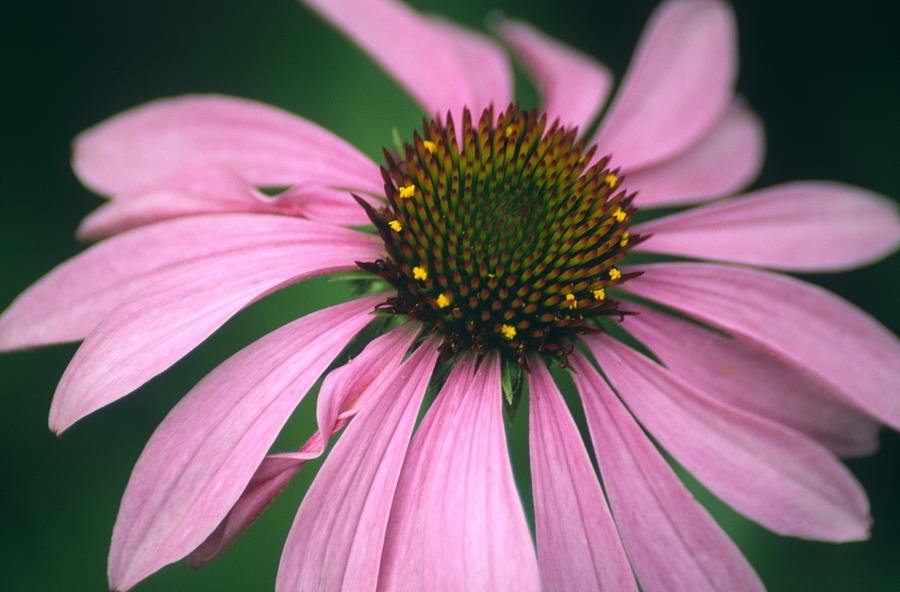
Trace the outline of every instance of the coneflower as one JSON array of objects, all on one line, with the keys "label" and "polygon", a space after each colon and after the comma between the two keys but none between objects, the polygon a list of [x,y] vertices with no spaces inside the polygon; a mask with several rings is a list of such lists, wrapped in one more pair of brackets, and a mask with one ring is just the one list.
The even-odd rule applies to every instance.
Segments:
[{"label": "coneflower", "polygon": [[[50,412],[50,427],[58,434],[86,415],[128,394],[181,359],[241,309],[275,290],[314,275],[354,272],[361,296],[288,323],[229,358],[193,388],[160,424],[138,461],[121,504],[109,556],[110,586],[124,591],[167,564],[183,558],[202,566],[238,538],[307,461],[323,454],[333,434],[343,429],[299,507],[279,567],[277,590],[638,590],[761,590],[763,585],[738,549],[684,487],[644,429],[680,464],[733,509],[777,533],[832,542],[867,538],[871,521],[865,492],[837,457],[874,451],[880,424],[900,429],[900,346],[893,335],[859,309],[814,285],[771,271],[834,271],[863,265],[892,253],[900,241],[898,211],[890,201],[862,189],[829,182],[788,183],[654,219],[652,208],[703,202],[737,193],[754,179],[764,155],[761,123],[735,94],[736,36],[731,8],[717,0],[666,0],[652,16],[627,74],[593,138],[582,133],[596,117],[613,84],[605,66],[521,22],[501,21],[495,30],[534,76],[542,95],[542,110],[523,110],[515,103],[507,56],[491,37],[419,14],[391,0],[307,0],[310,5],[368,51],[424,108],[422,126],[386,148],[380,167],[337,137],[305,120],[262,104],[223,96],[201,95],[159,100],[119,115],[78,136],[74,169],[83,183],[111,199],[79,227],[83,238],[107,238],[57,268],[19,296],[0,318],[0,347],[6,350],[84,340],[60,381]],[[532,535],[514,479],[504,430],[504,409],[527,409],[535,521]],[[278,433],[310,388],[324,377],[317,401],[318,430],[294,452],[268,454]],[[585,443],[556,382],[569,376],[576,387],[591,438]],[[634,263],[636,252],[689,257],[693,262]],[[271,198],[258,188],[290,187]]]}]

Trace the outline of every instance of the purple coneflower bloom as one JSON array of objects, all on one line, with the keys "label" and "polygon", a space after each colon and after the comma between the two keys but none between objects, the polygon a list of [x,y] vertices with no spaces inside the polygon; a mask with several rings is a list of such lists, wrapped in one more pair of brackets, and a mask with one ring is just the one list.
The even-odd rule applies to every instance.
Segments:
[{"label": "purple coneflower bloom", "polygon": [[[870,523],[866,494],[837,457],[872,453],[881,424],[900,429],[898,339],[859,309],[811,284],[771,271],[833,271],[860,266],[892,253],[900,241],[900,221],[894,204],[863,189],[827,182],[795,182],[638,223],[637,210],[704,202],[739,192],[754,179],[763,157],[763,133],[754,113],[734,95],[736,52],[733,13],[718,0],[667,0],[656,10],[596,135],[584,134],[610,93],[613,79],[603,65],[521,22],[503,21],[496,31],[533,75],[542,93],[542,112],[523,111],[514,104],[509,62],[496,40],[387,0],[306,0],[365,49],[421,103],[427,118],[377,165],[343,141],[306,120],[258,103],[224,96],[192,96],[156,101],[114,117],[78,137],[73,166],[83,183],[112,199],[82,222],[80,236],[106,239],[49,273],[17,299],[0,318],[0,348],[9,350],[84,339],[61,380],[51,407],[50,426],[57,433],[164,372],[248,304],[291,283],[322,274],[357,272],[364,297],[310,314],[278,329],[229,358],[192,389],[159,426],[140,457],[122,501],[108,559],[111,588],[125,590],[174,560],[206,564],[238,537],[308,460],[322,455],[332,435],[343,429],[301,504],[285,546],[278,575],[278,590],[592,590],[760,590],[763,586],[743,555],[688,492],[643,430],[721,500],[776,533],[828,541],[866,539]],[[527,407],[535,521],[532,538],[510,465],[503,420],[504,407]],[[303,397],[324,374],[317,401],[318,430],[295,452],[267,454],[277,435]],[[570,368],[590,434],[586,444],[549,369]],[[632,263],[636,252],[690,257],[694,262]],[[257,188],[289,187],[272,198]],[[602,487],[587,448],[592,445]]]}]

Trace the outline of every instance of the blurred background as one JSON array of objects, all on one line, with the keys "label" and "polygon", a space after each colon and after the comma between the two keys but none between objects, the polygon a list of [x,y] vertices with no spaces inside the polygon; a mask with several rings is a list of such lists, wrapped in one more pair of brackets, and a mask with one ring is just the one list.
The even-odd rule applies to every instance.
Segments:
[{"label": "blurred background", "polygon": [[[332,130],[377,159],[395,127],[405,136],[421,118],[416,106],[354,46],[293,0],[267,0],[253,3],[204,0],[161,0],[151,3],[92,0],[85,2],[15,3],[4,8],[3,151],[0,172],[0,309],[50,268],[82,250],[72,235],[79,219],[102,202],[77,183],[68,166],[70,141],[78,132],[122,110],[156,98],[195,92],[219,92],[251,98],[293,111]],[[251,307],[176,367],[132,395],[79,423],[59,440],[46,429],[46,416],[53,389],[76,345],[0,356],[0,465],[2,589],[17,591],[105,591],[105,560],[118,502],[133,464],[154,427],[189,388],[226,356],[286,321],[347,295],[341,285],[316,280],[282,292]],[[743,0],[734,3],[739,22],[741,57],[740,91],[767,123],[768,158],[757,187],[795,179],[832,179],[860,185],[895,198],[900,195],[898,164],[900,129],[900,47],[889,3],[872,0],[774,3]],[[885,431],[880,453],[848,464],[869,492],[875,524],[870,541],[839,546],[778,537],[738,516],[695,487],[696,492],[734,538],[772,591],[900,591],[900,435]],[[517,0],[417,0],[412,4],[482,29],[491,9],[527,20],[602,60],[620,77],[654,1],[604,2]],[[281,548],[296,507],[317,465],[311,465],[239,542],[219,559],[198,573],[179,562],[137,586],[140,592],[186,590],[271,590]],[[808,278],[850,299],[898,331],[898,258],[847,274]],[[310,431],[309,418],[297,417],[278,440],[280,450],[297,446]],[[534,106],[536,93],[520,75],[517,83],[524,106]]]}]

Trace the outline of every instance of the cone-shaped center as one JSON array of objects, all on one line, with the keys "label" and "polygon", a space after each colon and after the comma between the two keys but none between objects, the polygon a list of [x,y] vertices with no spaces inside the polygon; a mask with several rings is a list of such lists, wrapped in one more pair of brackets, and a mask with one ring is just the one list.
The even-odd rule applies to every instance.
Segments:
[{"label": "cone-shaped center", "polygon": [[537,352],[565,361],[577,335],[595,330],[596,317],[617,314],[617,302],[608,296],[607,289],[627,279],[615,266],[639,237],[630,237],[627,228],[635,210],[606,157],[591,165],[595,148],[585,149],[585,142],[577,138],[577,130],[547,124],[546,117],[511,106],[497,118],[488,108],[474,128],[469,111],[465,110],[459,135],[449,115],[446,122],[426,121],[399,158],[386,152],[385,183],[387,205],[379,210],[366,208],[385,243],[387,259],[359,264],[394,285],[397,291],[381,308],[419,320],[444,336],[442,351],[447,358],[467,348],[481,354],[493,348],[523,364],[528,353]]}]

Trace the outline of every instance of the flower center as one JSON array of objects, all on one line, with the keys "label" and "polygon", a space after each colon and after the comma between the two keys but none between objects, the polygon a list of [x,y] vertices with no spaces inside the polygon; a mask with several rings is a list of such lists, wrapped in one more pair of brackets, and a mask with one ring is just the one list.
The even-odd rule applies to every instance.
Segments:
[{"label": "flower center", "polygon": [[452,119],[426,121],[400,156],[387,155],[383,169],[387,206],[377,210],[361,201],[384,241],[388,258],[358,265],[378,275],[397,290],[380,308],[421,321],[444,337],[441,348],[446,359],[467,348],[481,354],[494,349],[524,365],[528,354],[536,351],[565,363],[578,335],[596,330],[597,318],[617,314],[618,303],[607,294],[607,289],[629,279],[615,266],[639,238],[629,236],[628,225],[636,209],[605,157],[589,167],[596,147],[585,150],[585,141],[577,138],[577,130],[547,123],[547,116],[511,106],[496,118],[489,107],[474,127],[469,110],[464,110],[461,133],[457,134]]}]

